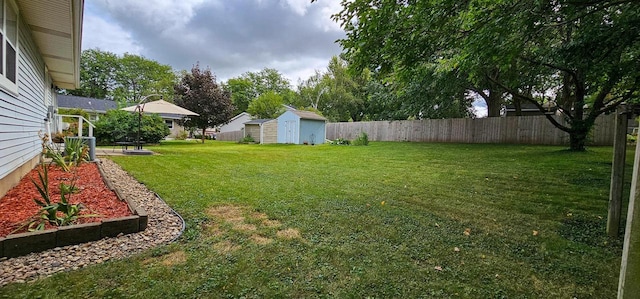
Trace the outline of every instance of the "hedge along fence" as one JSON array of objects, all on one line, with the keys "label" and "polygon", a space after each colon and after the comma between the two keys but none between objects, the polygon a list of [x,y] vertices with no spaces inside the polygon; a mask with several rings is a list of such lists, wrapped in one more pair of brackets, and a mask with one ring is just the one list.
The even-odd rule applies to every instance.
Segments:
[{"label": "hedge along fence", "polygon": [[[474,119],[467,118],[451,119],[438,119],[387,121],[328,123],[326,127],[326,133],[327,139],[334,140],[338,138],[354,139],[362,132],[367,132],[370,141],[401,141],[424,142],[463,143],[500,143],[523,144],[569,145],[569,135],[557,128],[544,116],[530,116],[498,117]],[[613,145],[614,120],[615,114],[598,116],[588,140],[588,144],[595,145]],[[563,118],[559,116],[553,116],[558,122],[565,124]]]},{"label": "hedge along fence", "polygon": [[216,140],[225,141],[239,141],[244,138],[243,132],[244,131],[240,130],[238,131],[234,131],[221,133],[217,133],[216,138]]}]

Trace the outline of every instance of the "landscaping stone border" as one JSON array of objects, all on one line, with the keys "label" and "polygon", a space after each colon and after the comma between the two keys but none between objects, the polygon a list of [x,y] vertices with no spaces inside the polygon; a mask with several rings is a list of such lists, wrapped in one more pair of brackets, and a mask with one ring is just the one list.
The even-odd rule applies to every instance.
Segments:
[{"label": "landscaping stone border", "polygon": [[72,225],[47,230],[15,234],[8,235],[4,237],[0,237],[0,258],[4,257],[11,258],[63,246],[79,244],[92,241],[96,241],[106,237],[111,237],[143,231],[147,228],[148,222],[148,214],[143,208],[136,205],[134,201],[122,196],[118,189],[114,188],[110,181],[107,180],[100,163],[96,163],[104,183],[121,201],[125,201],[133,215],[118,218],[104,219],[100,222]]}]

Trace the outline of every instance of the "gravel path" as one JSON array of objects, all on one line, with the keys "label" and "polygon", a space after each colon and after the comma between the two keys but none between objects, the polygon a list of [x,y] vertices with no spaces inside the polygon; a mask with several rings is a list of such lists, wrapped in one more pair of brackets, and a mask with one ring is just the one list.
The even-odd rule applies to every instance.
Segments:
[{"label": "gravel path", "polygon": [[112,238],[107,238],[97,241],[75,245],[55,248],[50,250],[9,259],[4,258],[0,259],[0,286],[13,282],[23,282],[32,281],[42,277],[48,277],[57,272],[75,270],[94,264],[99,264],[112,259],[120,259],[140,252],[163,243],[167,243],[180,236],[184,224],[181,218],[165,203],[111,160],[101,158],[101,166],[104,173],[113,186],[119,190],[121,195],[131,199],[148,212],[148,227],[144,231]]}]

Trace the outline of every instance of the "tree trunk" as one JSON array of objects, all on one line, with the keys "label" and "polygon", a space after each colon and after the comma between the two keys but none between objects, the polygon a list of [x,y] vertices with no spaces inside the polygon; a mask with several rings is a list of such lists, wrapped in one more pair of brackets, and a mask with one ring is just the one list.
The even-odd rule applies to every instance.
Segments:
[{"label": "tree trunk", "polygon": [[502,106],[502,98],[500,93],[493,90],[488,90],[489,94],[487,98],[485,100],[487,104],[488,112],[488,117],[498,117],[502,116],[500,114]]},{"label": "tree trunk", "polygon": [[513,102],[515,110],[516,117],[517,116],[522,116],[522,103],[520,99],[518,98],[516,99],[514,99]]},{"label": "tree trunk", "polygon": [[203,128],[202,131],[201,139],[203,144],[205,143],[205,134],[206,128]]}]

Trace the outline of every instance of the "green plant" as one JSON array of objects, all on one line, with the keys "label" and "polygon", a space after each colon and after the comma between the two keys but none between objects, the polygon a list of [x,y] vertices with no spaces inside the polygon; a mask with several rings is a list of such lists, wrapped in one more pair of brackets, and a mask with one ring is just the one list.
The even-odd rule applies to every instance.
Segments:
[{"label": "green plant", "polygon": [[353,140],[351,144],[355,146],[366,146],[370,143],[369,142],[367,133],[363,131],[360,134],[357,138]]},{"label": "green plant", "polygon": [[331,142],[332,145],[350,145],[351,142],[347,139],[342,138],[338,138],[332,141]]},{"label": "green plant", "polygon": [[[47,166],[43,165],[43,169],[42,173],[38,172],[41,185],[38,185],[33,179],[32,181],[40,194],[44,201],[41,201],[35,198],[34,200],[41,208],[39,212],[39,216],[36,220],[31,222],[28,227],[29,231],[42,230],[45,228],[45,224],[49,223],[56,226],[63,226],[72,224],[80,216],[79,213],[82,208],[81,204],[71,204],[69,200],[72,194],[78,192],[78,189],[75,185],[75,179],[68,185],[60,182],[59,189],[61,198],[59,202],[52,202],[48,189],[49,187]],[[91,217],[95,215],[85,215],[82,217]]]},{"label": "green plant", "polygon": [[627,134],[627,143],[635,143],[637,140],[637,135]]},{"label": "green plant", "polygon": [[[33,220],[28,223],[28,231],[44,230],[46,222],[56,226],[70,225],[80,216],[81,204],[71,204],[69,200],[72,194],[78,192],[78,188],[74,185],[77,178],[77,174],[74,167],[74,173],[70,184],[59,183],[59,192],[61,197],[59,202],[53,202],[50,191],[49,177],[48,174],[49,165],[45,163],[43,159],[38,170],[38,181],[31,179],[39,194],[42,200],[34,198],[34,202],[41,208]],[[75,138],[67,138],[65,141],[65,151],[68,155],[64,158],[60,153],[49,146],[48,135],[44,133],[41,137],[43,150],[42,154],[44,157],[51,158],[54,163],[61,167],[63,171],[68,172],[72,170],[72,166],[78,167],[88,156],[88,148],[81,139]],[[92,217],[96,215],[85,215],[81,217]]]},{"label": "green plant", "polygon": [[186,140],[188,136],[188,132],[184,130],[179,131],[181,132],[176,133],[175,139],[178,140]]},{"label": "green plant", "polygon": [[120,110],[110,110],[95,123],[96,127],[94,134],[99,144],[113,144],[114,142],[127,140],[131,141],[137,139],[138,129],[140,129],[140,139],[147,143],[157,143],[165,137],[170,134],[170,130],[160,116],[156,114],[149,115],[144,113],[140,120],[140,127],[138,127],[139,123],[138,114]]},{"label": "green plant", "polygon": [[243,144],[250,143],[254,143],[255,141],[253,137],[249,134],[247,134],[244,138],[239,141],[239,143],[245,143]]},{"label": "green plant", "polygon": [[78,166],[83,162],[88,160],[89,156],[88,157],[89,149],[81,138],[71,138],[67,137],[65,140],[65,147],[64,151],[66,156],[64,157],[65,161],[76,166]]}]

